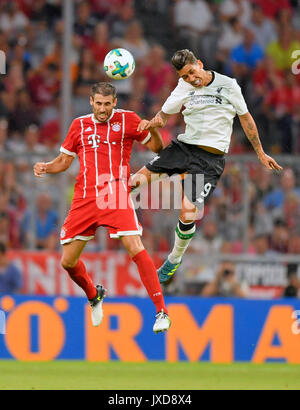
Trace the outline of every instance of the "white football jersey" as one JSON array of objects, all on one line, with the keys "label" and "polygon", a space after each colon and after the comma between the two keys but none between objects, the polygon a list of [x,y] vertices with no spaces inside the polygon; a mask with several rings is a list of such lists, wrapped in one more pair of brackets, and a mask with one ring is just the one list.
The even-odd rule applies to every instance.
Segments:
[{"label": "white football jersey", "polygon": [[213,78],[209,85],[202,87],[195,87],[180,78],[177,85],[162,107],[162,111],[167,114],[174,114],[179,112],[184,108],[182,112],[186,126],[185,133],[178,136],[178,140],[188,144],[201,145],[215,148],[224,152],[228,152],[232,133],[233,120],[236,114],[241,115],[248,113],[248,109],[240,88],[235,79],[220,74],[213,71]]}]

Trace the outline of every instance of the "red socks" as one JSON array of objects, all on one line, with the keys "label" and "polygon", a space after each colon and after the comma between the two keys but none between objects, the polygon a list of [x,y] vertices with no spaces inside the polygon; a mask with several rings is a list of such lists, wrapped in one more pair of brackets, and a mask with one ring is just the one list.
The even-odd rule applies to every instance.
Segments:
[{"label": "red socks", "polygon": [[72,268],[67,268],[66,270],[69,274],[72,280],[83,289],[86,294],[88,299],[92,299],[96,297],[97,293],[97,291],[91,279],[87,273],[84,263],[80,260],[79,260],[76,265]]},{"label": "red socks", "polygon": [[134,256],[132,259],[137,265],[140,277],[147,291],[149,296],[153,302],[156,308],[157,312],[161,311],[163,309],[165,313],[168,313],[164,303],[164,300],[162,291],[155,266],[152,260],[145,249]]},{"label": "red socks", "polygon": [[[162,290],[159,281],[156,269],[152,260],[146,250],[143,250],[133,257],[132,259],[137,265],[141,279],[148,293],[156,308],[157,312],[161,311],[163,309],[165,313],[168,313],[164,301]],[[86,294],[88,299],[92,299],[96,297],[97,291],[91,279],[87,273],[84,264],[80,259],[73,268],[66,269],[73,281],[83,289]]]}]

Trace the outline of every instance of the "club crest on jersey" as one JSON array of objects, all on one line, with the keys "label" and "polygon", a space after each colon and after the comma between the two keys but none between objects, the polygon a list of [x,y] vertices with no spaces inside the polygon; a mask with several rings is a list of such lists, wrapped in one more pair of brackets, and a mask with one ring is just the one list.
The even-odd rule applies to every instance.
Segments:
[{"label": "club crest on jersey", "polygon": [[92,134],[88,136],[88,142],[91,146],[92,144],[92,148],[97,148],[100,146],[98,145],[100,142],[100,136],[96,134]]},{"label": "club crest on jersey", "polygon": [[60,233],[61,238],[64,238],[66,236],[66,232],[65,229],[61,229],[61,235]]},{"label": "club crest on jersey", "polygon": [[121,129],[121,123],[117,122],[115,123],[113,123],[112,126],[112,130],[115,132],[119,132]]}]

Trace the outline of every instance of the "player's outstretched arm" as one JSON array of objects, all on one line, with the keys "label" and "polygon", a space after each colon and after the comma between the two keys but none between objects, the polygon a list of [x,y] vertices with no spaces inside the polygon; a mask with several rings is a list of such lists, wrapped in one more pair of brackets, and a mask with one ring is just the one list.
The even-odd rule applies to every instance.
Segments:
[{"label": "player's outstretched arm", "polygon": [[61,153],[58,157],[56,157],[53,161],[45,163],[46,162],[39,162],[35,163],[33,167],[34,175],[37,177],[42,177],[42,175],[48,173],[53,174],[62,172],[69,168],[71,164],[74,159],[74,157],[66,154],[65,153]]},{"label": "player's outstretched arm", "polygon": [[171,115],[167,114],[166,114],[162,111],[160,111],[147,123],[143,123],[141,122],[138,127],[138,131],[142,132],[143,131],[146,129],[155,128],[161,128],[165,126],[167,122]]},{"label": "player's outstretched arm", "polygon": [[259,137],[257,128],[254,120],[249,112],[239,116],[240,122],[243,129],[247,137],[251,143],[261,163],[269,169],[272,170],[276,170],[281,171],[282,167],[271,157],[267,155],[264,151]]},{"label": "player's outstretched arm", "polygon": [[[144,144],[147,148],[155,153],[159,153],[164,147],[163,141],[160,132],[155,128],[151,128],[153,127],[149,128],[149,133],[150,131],[151,136],[150,140],[145,144]],[[142,120],[139,125],[141,125],[141,127],[145,126],[150,122],[147,120]]]}]

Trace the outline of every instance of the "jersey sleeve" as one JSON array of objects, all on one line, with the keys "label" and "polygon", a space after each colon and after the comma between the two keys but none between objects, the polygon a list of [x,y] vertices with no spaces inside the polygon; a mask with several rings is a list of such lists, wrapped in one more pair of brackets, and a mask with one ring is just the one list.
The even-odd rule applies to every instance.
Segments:
[{"label": "jersey sleeve", "polygon": [[184,80],[179,80],[179,82],[177,86],[172,92],[163,105],[161,110],[166,114],[175,114],[180,112],[187,96],[185,88],[182,82]]},{"label": "jersey sleeve", "polygon": [[68,133],[64,141],[61,146],[60,151],[61,152],[71,156],[76,157],[77,154],[78,136],[80,133],[80,125],[78,121],[74,120],[71,125],[69,129]]},{"label": "jersey sleeve", "polygon": [[127,118],[127,133],[130,134],[133,139],[141,143],[141,144],[145,144],[150,140],[151,136],[149,130],[145,130],[141,132],[137,131],[138,126],[141,121],[141,119],[136,113],[132,112]]},{"label": "jersey sleeve", "polygon": [[235,108],[238,115],[243,115],[247,113],[248,111],[247,105],[242,94],[241,89],[236,80],[234,79],[232,83],[231,96],[231,102],[234,107]]}]

